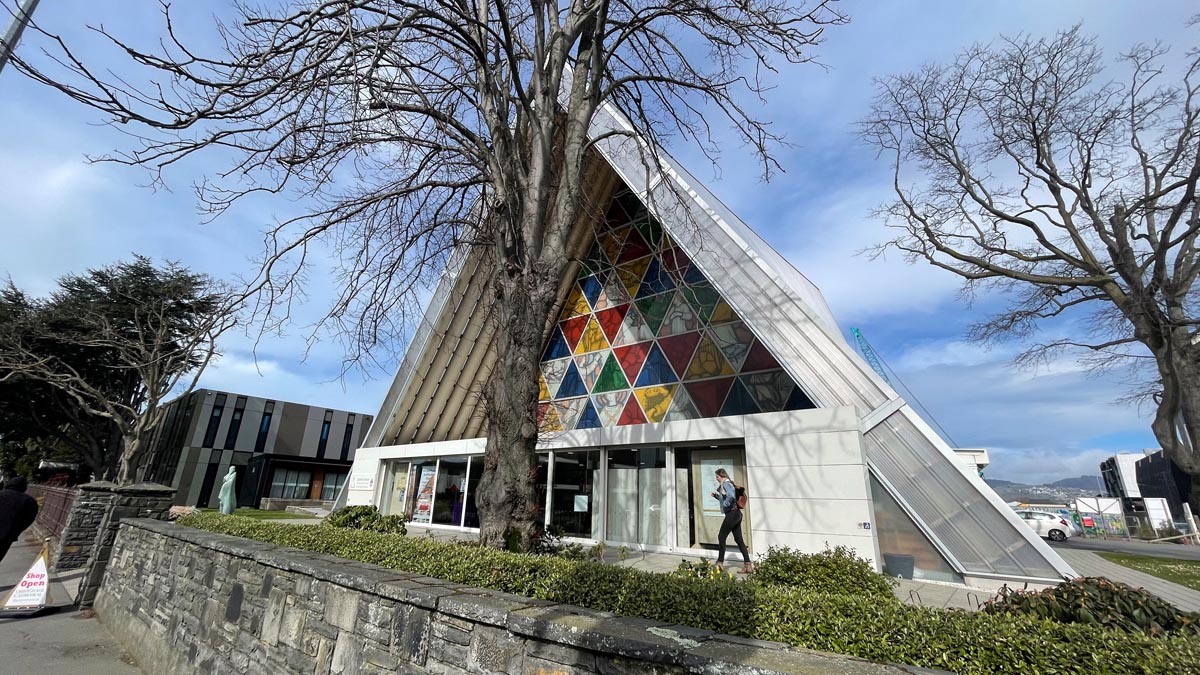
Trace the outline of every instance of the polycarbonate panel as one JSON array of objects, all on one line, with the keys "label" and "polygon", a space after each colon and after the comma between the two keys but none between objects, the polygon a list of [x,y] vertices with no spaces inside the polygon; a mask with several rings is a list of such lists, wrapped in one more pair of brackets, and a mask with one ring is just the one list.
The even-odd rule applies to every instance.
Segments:
[{"label": "polycarbonate panel", "polygon": [[1016,524],[1010,523],[950,459],[946,458],[901,412],[896,412],[864,436],[866,456],[879,475],[894,488],[898,495],[967,572],[1013,575],[1058,580],[1062,575],[1034,546],[1024,533],[1016,530]]}]

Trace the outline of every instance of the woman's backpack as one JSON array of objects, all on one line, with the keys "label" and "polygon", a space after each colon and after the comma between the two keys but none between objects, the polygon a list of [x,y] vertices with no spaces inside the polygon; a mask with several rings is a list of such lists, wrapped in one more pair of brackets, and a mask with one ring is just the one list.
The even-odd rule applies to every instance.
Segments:
[{"label": "woman's backpack", "polygon": [[736,505],[739,510],[744,510],[748,503],[748,494],[744,486],[738,486],[734,482],[735,489]]}]

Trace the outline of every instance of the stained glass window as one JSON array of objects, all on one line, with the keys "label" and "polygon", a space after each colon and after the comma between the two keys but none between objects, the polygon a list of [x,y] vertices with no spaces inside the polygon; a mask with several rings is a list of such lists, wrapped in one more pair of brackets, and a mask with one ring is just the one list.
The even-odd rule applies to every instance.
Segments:
[{"label": "stained glass window", "polygon": [[814,404],[708,280],[630,192],[619,193],[597,230],[595,238],[544,348],[539,387],[539,423],[544,431],[596,428],[812,408]]}]

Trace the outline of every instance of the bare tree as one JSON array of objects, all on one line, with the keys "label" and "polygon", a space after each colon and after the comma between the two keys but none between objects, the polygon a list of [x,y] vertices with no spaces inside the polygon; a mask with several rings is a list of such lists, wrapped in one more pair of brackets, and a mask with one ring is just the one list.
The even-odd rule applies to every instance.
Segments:
[{"label": "bare tree", "polygon": [[295,191],[320,205],[310,213],[272,228],[257,284],[269,317],[285,320],[313,244],[321,241],[340,250],[340,296],[321,324],[350,337],[350,361],[403,334],[403,320],[426,284],[459,247],[482,247],[494,297],[496,366],[488,388],[488,440],[478,500],[483,543],[499,546],[508,538],[528,543],[536,532],[534,488],[538,362],[544,327],[570,256],[567,237],[584,205],[583,174],[598,138],[589,138],[589,125],[602,101],[616,106],[652,139],[648,151],[675,133],[716,155],[709,121],[726,121],[761,160],[764,175],[774,170],[770,149],[780,140],[742,99],[765,91],[760,76],[777,62],[804,63],[827,25],[845,22],[828,1],[748,0],[581,0],[517,3],[500,0],[311,0],[274,11],[240,4],[238,23],[220,25],[224,54],[202,54],[190,48],[167,9],[164,45],[148,52],[97,29],[148,70],[154,83],[140,87],[87,66],[63,41],[43,33],[46,60],[16,59],[19,70],[141,132],[143,144],[114,160],[161,170],[194,153],[214,148],[232,150],[239,156],[227,172],[199,188],[203,203],[217,214],[250,193]]},{"label": "bare tree", "polygon": [[[896,200],[879,211],[898,234],[875,251],[897,250],[963,277],[968,297],[984,289],[1000,291],[1009,303],[1003,311],[972,329],[976,339],[1027,338],[1030,346],[1018,360],[1034,365],[1073,350],[1089,365],[1105,367],[1136,361],[1152,367],[1156,410],[1152,428],[1165,451],[1187,473],[1200,478],[1200,347],[1197,343],[1196,281],[1200,268],[1197,246],[1200,222],[1196,191],[1200,175],[1199,109],[1200,49],[1190,48],[1181,63],[1169,64],[1163,44],[1137,45],[1118,61],[1126,73],[1121,80],[1107,80],[1103,52],[1077,27],[1045,40],[1021,36],[967,49],[953,62],[883,79],[862,134],[893,161]],[[1052,339],[1038,339],[1039,329],[1053,334]],[[920,177],[910,184],[908,170]]]},{"label": "bare tree", "polygon": [[[134,481],[149,451],[150,438],[166,412],[162,402],[172,393],[189,392],[216,353],[216,339],[235,323],[237,298],[209,279],[171,264],[158,269],[146,257],[62,279],[59,290],[48,299],[30,303],[29,311],[0,328],[0,384],[23,378],[47,384],[67,401],[61,407],[74,431],[92,440],[81,447],[98,476],[126,484]],[[119,439],[92,439],[84,430],[97,419],[111,422],[100,426],[101,433],[119,435]]]}]

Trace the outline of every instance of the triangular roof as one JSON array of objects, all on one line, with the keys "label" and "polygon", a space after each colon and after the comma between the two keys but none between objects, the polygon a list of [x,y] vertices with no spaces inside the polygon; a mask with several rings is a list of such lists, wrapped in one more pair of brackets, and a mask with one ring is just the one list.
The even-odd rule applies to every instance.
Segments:
[{"label": "triangular roof", "polygon": [[[959,571],[970,575],[1008,579],[1055,580],[1075,574],[977,475],[963,471],[951,448],[845,342],[820,291],[665,152],[656,153],[661,172],[649,172],[645,141],[616,109],[606,105],[595,117],[592,132],[601,161],[592,162],[585,183],[592,198],[604,204],[620,186],[628,186],[794,380],[819,407],[852,406],[859,415],[870,472],[897,501],[945,558]],[[365,443],[366,447],[471,438],[485,434],[478,394],[491,371],[487,291],[481,255],[467,251],[455,258],[442,277]],[[581,217],[573,248],[583,252],[591,242],[592,221]],[[562,302],[577,272],[572,268],[563,283]]]}]

